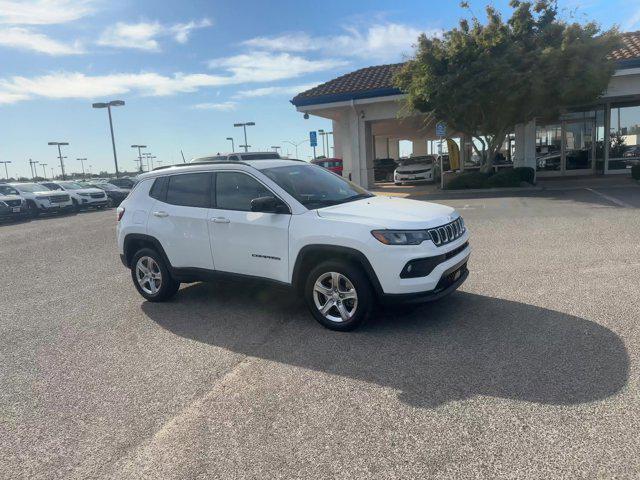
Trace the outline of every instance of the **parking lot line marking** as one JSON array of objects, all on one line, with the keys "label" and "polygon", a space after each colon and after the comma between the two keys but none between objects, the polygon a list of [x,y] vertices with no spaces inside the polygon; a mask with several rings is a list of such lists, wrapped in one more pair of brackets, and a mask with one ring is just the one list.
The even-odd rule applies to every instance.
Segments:
[{"label": "parking lot line marking", "polygon": [[585,187],[585,190],[589,191],[604,198],[609,201],[623,208],[635,208],[630,204],[628,203],[611,196],[591,188]]}]

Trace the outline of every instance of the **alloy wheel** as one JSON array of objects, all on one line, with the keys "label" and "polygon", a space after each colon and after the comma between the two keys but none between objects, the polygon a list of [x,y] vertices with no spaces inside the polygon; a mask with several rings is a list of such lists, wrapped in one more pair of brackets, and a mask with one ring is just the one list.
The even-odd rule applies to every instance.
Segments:
[{"label": "alloy wheel", "polygon": [[316,281],[313,288],[313,299],[316,307],[321,314],[328,320],[338,323],[345,322],[349,320],[355,315],[358,304],[358,298],[357,293],[353,284],[347,277],[340,273],[334,272],[326,272],[319,277]]},{"label": "alloy wheel", "polygon": [[136,262],[136,279],[141,289],[146,293],[150,295],[156,295],[160,289],[162,284],[162,274],[156,261],[151,257],[147,256],[143,256]]}]

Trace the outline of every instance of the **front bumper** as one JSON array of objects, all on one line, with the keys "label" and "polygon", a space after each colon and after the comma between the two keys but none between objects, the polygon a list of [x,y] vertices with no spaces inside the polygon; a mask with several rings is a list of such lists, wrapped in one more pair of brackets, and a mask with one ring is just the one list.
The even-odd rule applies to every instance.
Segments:
[{"label": "front bumper", "polygon": [[402,173],[396,172],[394,175],[394,182],[401,183],[425,182],[433,180],[433,174],[432,170],[428,170],[430,171],[415,173]]},{"label": "front bumper", "polygon": [[381,304],[388,305],[399,304],[424,303],[438,300],[452,293],[460,287],[468,277],[469,273],[467,266],[468,257],[462,261],[445,271],[442,276],[435,289],[429,291],[408,293],[404,294],[382,294],[379,299]]}]

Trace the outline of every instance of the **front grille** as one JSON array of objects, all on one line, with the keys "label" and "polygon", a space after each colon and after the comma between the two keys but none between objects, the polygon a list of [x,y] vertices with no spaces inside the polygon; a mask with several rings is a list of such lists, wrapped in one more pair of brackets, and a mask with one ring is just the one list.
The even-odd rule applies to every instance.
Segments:
[{"label": "front grille", "polygon": [[17,207],[21,206],[21,200],[5,200],[4,203],[5,203],[9,206],[13,207]]},{"label": "front grille", "polygon": [[441,246],[449,243],[461,237],[465,233],[466,229],[464,222],[460,216],[455,220],[447,224],[434,228],[428,230],[429,233],[433,242],[437,246]]},{"label": "front grille", "polygon": [[397,172],[401,175],[410,174],[416,174],[425,173],[430,171],[430,169],[425,169],[427,170],[406,170],[401,172]]},{"label": "front grille", "polygon": [[104,193],[92,193],[90,194],[91,198],[97,199],[100,198],[104,198]]},{"label": "front grille", "polygon": [[69,201],[70,198],[69,195],[57,195],[53,196],[50,196],[49,199],[51,203],[63,203]]}]

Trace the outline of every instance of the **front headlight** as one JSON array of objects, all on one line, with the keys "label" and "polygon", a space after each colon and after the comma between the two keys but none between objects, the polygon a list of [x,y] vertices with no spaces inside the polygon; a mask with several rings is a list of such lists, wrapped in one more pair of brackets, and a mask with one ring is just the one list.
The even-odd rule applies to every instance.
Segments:
[{"label": "front headlight", "polygon": [[375,230],[370,233],[380,242],[387,245],[420,245],[423,241],[432,239],[426,230],[410,230],[406,231],[402,230]]}]

